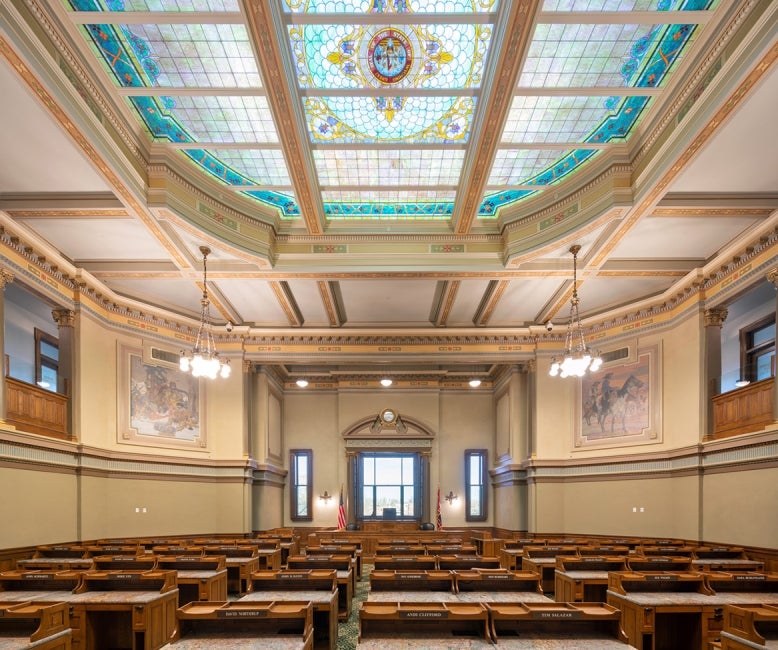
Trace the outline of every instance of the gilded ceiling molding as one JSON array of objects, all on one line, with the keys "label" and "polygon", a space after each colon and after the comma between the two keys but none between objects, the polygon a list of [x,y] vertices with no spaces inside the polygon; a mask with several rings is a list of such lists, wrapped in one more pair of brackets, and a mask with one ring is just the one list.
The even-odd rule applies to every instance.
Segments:
[{"label": "gilded ceiling molding", "polygon": [[498,281],[491,281],[488,286],[473,318],[473,324],[477,326],[486,326],[492,316],[494,311],[509,283],[507,279]]},{"label": "gilded ceiling molding", "polygon": [[[534,17],[539,10],[541,4],[540,0],[516,0],[510,3],[504,3],[501,8],[506,11],[505,20],[507,24],[505,41],[493,44],[489,62],[498,72],[489,88],[480,87],[480,97],[489,94],[492,108],[486,116],[478,133],[473,133],[467,148],[470,154],[459,182],[458,192],[464,192],[455,205],[452,221],[455,234],[467,234],[471,228],[479,209],[489,177],[492,159],[499,144],[501,129],[512,102],[512,90],[516,86],[521,62],[524,58],[526,48],[531,40],[531,31],[534,26]],[[486,100],[479,99],[479,105],[491,104]]]},{"label": "gilded ceiling molding", "polygon": [[323,233],[324,207],[320,197],[317,181],[308,161],[303,144],[305,131],[299,127],[294,117],[298,114],[287,82],[295,83],[284,78],[283,74],[285,67],[282,61],[282,47],[278,41],[278,33],[270,2],[248,2],[246,9],[247,22],[254,42],[257,46],[255,52],[261,73],[263,85],[267,92],[267,99],[278,126],[278,131],[294,188],[295,197],[309,234],[314,235]]},{"label": "gilded ceiling molding", "polygon": [[319,245],[351,243],[429,243],[433,244],[464,243],[493,243],[498,244],[502,242],[502,235],[495,233],[469,233],[465,235],[457,235],[449,233],[432,234],[426,233],[341,233],[335,234],[331,232],[318,237],[307,234],[283,233],[278,234],[276,238],[277,242],[287,244],[314,244]]},{"label": "gilded ceiling molding", "polygon": [[443,327],[446,325],[458,291],[460,286],[460,280],[455,280],[451,281],[446,281],[442,282],[442,289],[440,293],[440,297],[436,305],[433,309],[433,313],[430,320],[438,327]]},{"label": "gilded ceiling molding", "polygon": [[8,214],[15,218],[21,219],[26,218],[68,219],[77,218],[97,218],[102,219],[113,217],[120,219],[131,219],[132,217],[126,210],[122,209],[109,210],[91,209],[35,210],[21,209],[4,209]]},{"label": "gilded ceiling molding", "polygon": [[692,93],[698,93],[700,84],[707,73],[723,53],[725,48],[732,39],[736,32],[743,24],[760,0],[747,0],[739,4],[737,12],[724,29],[718,29],[716,33],[720,35],[715,43],[707,48],[705,57],[695,70],[684,79],[684,83],[675,88],[671,96],[673,101],[657,122],[657,126],[648,133],[645,140],[637,151],[632,164],[638,165],[668,127],[674,127],[678,124],[672,124]]},{"label": "gilded ceiling molding", "polygon": [[133,211],[177,263],[183,266],[189,266],[176,248],[171,245],[161,228],[145,207],[126,187],[121,179],[106,162],[88,138],[81,131],[12,48],[6,39],[0,36],[0,53],[10,64],[39,101],[68,134],[73,142],[94,165],[102,176],[126,205]]},{"label": "gilded ceiling molding", "polygon": [[346,321],[345,311],[340,294],[340,290],[338,284],[334,282],[322,280],[318,280],[317,284],[322,300],[323,305],[331,327],[341,327]]},{"label": "gilded ceiling molding", "polygon": [[62,67],[62,62],[66,63],[69,70],[77,79],[82,88],[75,88],[76,92],[82,91],[86,93],[91,101],[95,102],[101,113],[101,118],[105,118],[141,168],[146,165],[146,159],[133,133],[127,130],[122,120],[118,119],[109,104],[105,102],[103,92],[95,85],[93,72],[84,69],[69,47],[62,40],[57,29],[53,28],[49,10],[45,8],[36,0],[24,0],[25,4],[52,45],[62,59],[59,66]]},{"label": "gilded ceiling molding", "polygon": [[292,292],[290,291],[287,283],[283,281],[279,282],[275,281],[270,281],[269,285],[273,292],[278,302],[285,314],[289,322],[290,326],[299,327],[303,325],[304,320],[298,306],[295,301]]},{"label": "gilded ceiling molding", "polygon": [[743,216],[767,218],[775,211],[769,208],[749,208],[745,209],[729,208],[722,209],[710,208],[658,208],[653,210],[650,216],[655,217],[682,217],[686,216],[697,217],[726,217],[733,216],[738,217]]},{"label": "gilded ceiling molding", "polygon": [[653,186],[639,204],[633,208],[610,239],[605,247],[599,250],[591,262],[594,267],[604,264],[608,254],[621,240],[624,235],[632,229],[643,215],[651,213],[656,207],[659,200],[664,194],[667,188],[686,167],[698,152],[713,137],[729,115],[735,110],[778,58],[778,44],[777,42],[753,69],[717,112],[708,122],[681,153],[672,165]]}]

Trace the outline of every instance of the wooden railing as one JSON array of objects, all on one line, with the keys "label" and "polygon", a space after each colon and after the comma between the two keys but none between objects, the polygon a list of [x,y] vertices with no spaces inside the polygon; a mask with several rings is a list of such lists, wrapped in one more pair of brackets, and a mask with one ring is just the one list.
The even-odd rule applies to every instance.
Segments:
[{"label": "wooden railing", "polygon": [[67,424],[68,396],[52,392],[39,387],[10,377],[6,377],[6,420],[11,424],[23,430],[60,439],[69,439]]},{"label": "wooden railing", "polygon": [[712,399],[713,407],[713,429],[708,439],[715,440],[745,433],[760,431],[766,426],[774,422],[773,411],[773,396],[774,378],[769,378],[717,396]]}]

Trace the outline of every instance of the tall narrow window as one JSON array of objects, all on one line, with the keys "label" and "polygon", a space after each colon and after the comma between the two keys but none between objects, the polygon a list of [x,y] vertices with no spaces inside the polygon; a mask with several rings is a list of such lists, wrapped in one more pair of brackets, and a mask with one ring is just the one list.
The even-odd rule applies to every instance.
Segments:
[{"label": "tall narrow window", "polygon": [[35,380],[37,385],[53,392],[57,392],[58,388],[59,352],[57,338],[35,327],[34,333],[35,339],[35,359],[36,373]]},{"label": "tall narrow window", "polygon": [[360,453],[357,468],[357,512],[360,519],[382,518],[387,519],[411,519],[420,517],[419,503],[421,486],[419,453],[375,452],[373,453]]},{"label": "tall narrow window", "polygon": [[741,378],[753,382],[769,378],[775,375],[775,316],[771,315],[740,330],[741,363]]},{"label": "tall narrow window", "polygon": [[312,451],[308,449],[292,449],[290,453],[290,503],[291,507],[290,518],[294,521],[312,521]]},{"label": "tall narrow window", "polygon": [[470,449],[465,451],[465,475],[466,493],[465,497],[466,521],[485,521],[487,517],[487,450],[483,449]]}]

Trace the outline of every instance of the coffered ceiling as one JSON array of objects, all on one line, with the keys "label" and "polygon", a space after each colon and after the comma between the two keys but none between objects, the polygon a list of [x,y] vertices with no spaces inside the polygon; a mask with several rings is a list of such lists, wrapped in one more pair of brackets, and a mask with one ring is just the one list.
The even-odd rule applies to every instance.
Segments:
[{"label": "coffered ceiling", "polygon": [[[230,321],[241,336],[492,336],[501,332],[544,332],[549,319],[561,330],[567,320],[572,278],[571,244],[580,244],[579,283],[582,316],[590,322],[664,300],[774,231],[778,204],[776,5],[768,1],[664,0],[266,0],[11,0],[0,10],[0,83],[4,129],[0,129],[0,221],[37,251],[70,266],[114,301],[148,308],[184,322],[199,318],[203,244],[211,248],[208,268],[213,317],[219,329]],[[456,359],[423,359],[424,372],[435,372]],[[484,372],[500,359],[469,359],[465,363]],[[348,363],[334,354],[331,372]]]}]

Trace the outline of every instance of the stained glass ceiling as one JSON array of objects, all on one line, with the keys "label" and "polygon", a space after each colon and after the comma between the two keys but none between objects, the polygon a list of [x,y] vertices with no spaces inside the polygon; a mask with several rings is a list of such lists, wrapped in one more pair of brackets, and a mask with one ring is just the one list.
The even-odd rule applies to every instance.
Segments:
[{"label": "stained glass ceiling", "polygon": [[[564,181],[615,144],[627,142],[680,65],[718,0],[545,0],[537,11],[508,102],[502,109],[492,84],[506,62],[499,59],[514,3],[509,0],[267,0],[276,27],[273,37],[289,88],[308,174],[290,174],[288,148],[262,78],[258,44],[246,14],[252,7],[237,0],[62,0],[112,84],[155,143],[166,146],[224,186],[278,212],[282,219],[300,219],[299,192],[316,196],[323,220],[452,220],[459,199],[478,182],[481,199],[471,219],[494,219],[503,211]],[[502,130],[491,155],[489,174],[475,175],[467,162],[484,143],[483,132],[497,122]]]}]

